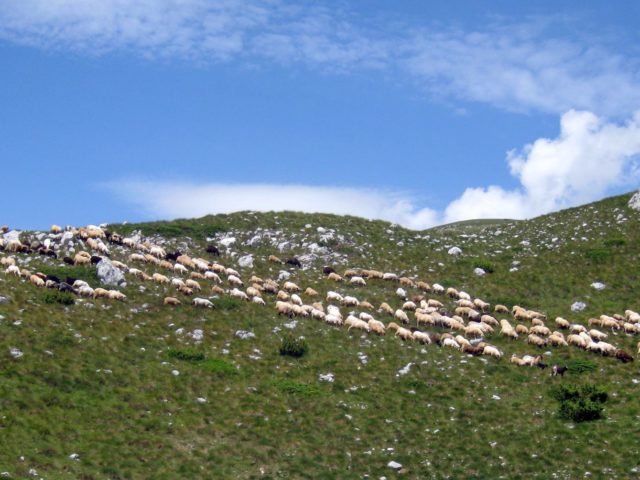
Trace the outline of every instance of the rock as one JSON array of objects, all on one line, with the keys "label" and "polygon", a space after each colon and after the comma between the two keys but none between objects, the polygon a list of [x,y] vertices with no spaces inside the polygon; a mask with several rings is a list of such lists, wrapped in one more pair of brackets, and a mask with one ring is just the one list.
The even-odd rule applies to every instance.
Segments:
[{"label": "rock", "polygon": [[288,329],[295,329],[298,323],[296,320],[293,320],[289,322],[282,325]]},{"label": "rock", "polygon": [[126,285],[126,281],[124,275],[118,268],[114,267],[110,260],[104,256],[103,258],[97,265],[97,275],[102,285],[122,286]]},{"label": "rock", "polygon": [[640,211],[640,191],[637,191],[631,198],[628,203],[628,206],[632,209],[638,211]]},{"label": "rock", "polygon": [[234,237],[229,237],[222,239],[219,243],[225,247],[228,248],[236,242],[236,238]]},{"label": "rock", "polygon": [[397,471],[401,469],[402,469],[402,465],[399,463],[395,461],[390,461],[387,465],[387,467]]},{"label": "rock", "polygon": [[255,235],[257,236],[254,236],[250,239],[245,242],[245,246],[246,245],[250,247],[256,247],[260,244],[261,240],[261,236],[259,235]]},{"label": "rock", "polygon": [[484,276],[486,273],[484,269],[477,267],[476,267],[473,272],[476,276]]},{"label": "rock", "polygon": [[335,375],[332,373],[328,373],[324,374],[319,374],[319,380],[322,381],[332,383],[335,381]]},{"label": "rock", "polygon": [[278,281],[284,281],[289,279],[291,275],[289,272],[282,270],[279,273],[278,277]]},{"label": "rock", "polygon": [[327,232],[326,228],[320,226],[316,228],[317,233],[323,234]]},{"label": "rock", "polygon": [[17,348],[13,347],[11,348],[10,349],[10,354],[13,358],[17,359],[22,357],[24,355],[22,351]]},{"label": "rock", "polygon": [[492,394],[492,399],[495,400],[501,400],[501,397],[498,395],[494,394],[493,396]]},{"label": "rock", "polygon": [[190,336],[190,337],[197,341],[202,341],[204,337],[204,333],[202,329],[196,329],[188,335]]},{"label": "rock", "polygon": [[197,403],[203,404],[207,402],[207,399],[203,397],[199,397],[196,399]]},{"label": "rock", "polygon": [[278,251],[282,253],[283,252],[287,250],[291,249],[292,245],[291,242],[286,241],[278,244]]},{"label": "rock", "polygon": [[172,370],[172,372],[171,372],[173,376],[179,376],[180,374],[181,373],[177,370]]},{"label": "rock", "polygon": [[255,338],[255,334],[252,332],[240,330],[239,330],[235,332],[235,336],[239,338],[244,340],[248,339]]},{"label": "rock", "polygon": [[69,455],[69,458],[72,460],[79,460],[80,455],[76,453],[73,453]]},{"label": "rock", "polygon": [[600,282],[595,282],[591,284],[591,287],[598,291],[603,290],[606,286],[606,285]]},{"label": "rock", "polygon": [[0,304],[8,303],[9,301],[9,299],[8,298],[4,296],[0,296]]},{"label": "rock", "polygon": [[71,231],[66,231],[62,234],[61,239],[61,243],[62,245],[71,244],[73,243],[74,235]]},{"label": "rock", "polygon": [[586,309],[587,306],[586,303],[582,302],[574,302],[571,306],[571,310],[574,312],[580,312]]},{"label": "rock", "polygon": [[448,254],[450,255],[457,256],[461,254],[462,254],[462,250],[458,247],[452,247],[448,250]]},{"label": "rock", "polygon": [[3,239],[7,242],[9,242],[15,240],[20,240],[20,236],[21,232],[16,230],[11,230],[3,235]]},{"label": "rock", "polygon": [[410,369],[413,364],[414,363],[410,362],[404,367],[399,370],[398,371],[397,375],[399,376],[406,375],[408,372],[409,374]]},{"label": "rock", "polygon": [[238,264],[240,267],[247,268],[252,268],[254,259],[253,260],[253,255],[249,254],[250,255],[245,255],[239,258],[238,259]]}]

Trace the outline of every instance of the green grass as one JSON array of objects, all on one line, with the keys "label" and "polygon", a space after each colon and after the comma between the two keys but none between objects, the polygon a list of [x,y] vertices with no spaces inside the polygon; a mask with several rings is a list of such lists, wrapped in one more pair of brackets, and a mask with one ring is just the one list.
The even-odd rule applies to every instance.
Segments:
[{"label": "green grass", "polygon": [[[595,478],[633,478],[640,459],[634,440],[640,435],[637,362],[626,364],[573,348],[538,349],[494,335],[487,339],[506,354],[502,360],[464,356],[455,351],[328,326],[316,320],[299,318],[291,334],[305,339],[309,350],[301,357],[280,356],[281,339],[292,319],[276,316],[273,296],[265,295],[268,307],[223,297],[213,299],[215,310],[195,309],[185,297],[181,308],[164,307],[161,300],[174,289],[127,277],[126,302],[80,299],[72,306],[43,300],[47,292],[17,278],[0,275],[0,295],[10,298],[0,308],[0,470],[10,472],[12,478],[31,478],[32,467],[44,478],[124,479],[225,478],[399,478],[385,465],[394,459],[409,469],[403,478],[583,478],[587,470]],[[162,235],[168,249],[188,247],[193,255],[202,255],[209,236],[236,236],[235,258],[223,252],[220,263],[236,268],[239,255],[254,254],[254,269],[239,269],[246,283],[251,274],[274,279],[285,269],[302,288],[313,286],[323,298],[328,290],[338,290],[378,304],[384,299],[394,308],[402,306],[394,283],[369,279],[366,287],[339,286],[326,280],[320,269],[330,263],[340,272],[349,267],[368,267],[456,287],[493,304],[520,305],[547,313],[550,327],[556,315],[584,325],[590,317],[640,309],[640,275],[633,266],[640,260],[640,218],[626,207],[627,195],[525,221],[481,221],[418,232],[360,218],[290,212],[219,215],[201,219],[110,226],[124,235],[140,229],[146,235]],[[552,387],[575,384],[600,386],[609,394],[600,420],[576,423],[563,417]],[[303,255],[310,243],[321,243],[317,226],[336,232],[326,243],[332,253],[348,254],[343,264],[335,256],[317,259],[305,270],[268,263],[268,255]],[[86,279],[96,287],[95,269],[60,266],[58,261],[34,256],[30,270]],[[564,378],[551,377],[549,369],[520,368],[507,362],[510,354],[543,354],[546,363],[568,365]],[[291,240],[291,249],[281,253],[267,238],[251,248],[241,245],[258,230]],[[635,355],[638,338],[609,332],[611,342]],[[588,304],[585,312],[572,313],[569,306],[578,299]],[[244,340],[234,335],[237,330],[250,330],[256,338]],[[464,250],[460,257],[450,257],[446,251],[455,244]],[[129,252],[113,248],[113,259],[126,261]],[[472,273],[476,265],[493,272],[480,278]],[[319,374],[334,373],[334,383],[319,382]],[[198,328],[205,336],[198,343],[188,334]],[[607,284],[600,292],[589,286],[594,280]],[[18,347],[25,355],[13,359],[9,349]],[[431,294],[453,309],[452,300]],[[373,311],[375,317],[387,322],[391,319]],[[587,258],[586,251],[607,251]],[[397,372],[411,362],[408,374]],[[619,213],[630,219],[618,224]],[[144,264],[149,275],[157,270]]]}]

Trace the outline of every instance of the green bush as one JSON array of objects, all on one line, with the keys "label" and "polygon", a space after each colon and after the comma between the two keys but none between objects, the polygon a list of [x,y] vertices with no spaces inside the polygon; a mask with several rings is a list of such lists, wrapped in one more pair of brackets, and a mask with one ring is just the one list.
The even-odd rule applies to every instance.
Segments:
[{"label": "green bush", "polygon": [[308,349],[308,345],[306,341],[302,338],[296,338],[290,333],[283,336],[281,340],[281,344],[279,349],[280,355],[296,357],[296,358],[301,357],[307,353]]},{"label": "green bush", "polygon": [[170,358],[176,359],[193,363],[201,362],[205,360],[205,356],[203,352],[193,349],[187,348],[185,349],[169,349],[168,354]]},{"label": "green bush", "polygon": [[551,394],[560,404],[558,412],[560,417],[578,422],[590,421],[602,418],[603,407],[608,398],[607,392],[602,387],[595,385],[561,385],[551,390]]},{"label": "green bush", "polygon": [[69,305],[73,305],[75,302],[74,296],[70,293],[66,292],[61,292],[57,290],[50,291],[46,291],[42,296],[42,302],[46,304],[54,304]]},{"label": "green bush", "polygon": [[605,247],[617,247],[622,246],[626,244],[626,240],[622,238],[612,238],[610,239],[605,239],[603,243]]},{"label": "green bush", "polygon": [[601,247],[591,248],[586,250],[584,255],[586,258],[595,262],[602,262],[608,258],[612,255],[611,251],[607,248]]},{"label": "green bush", "polygon": [[567,369],[572,373],[579,374],[587,372],[593,372],[597,370],[597,364],[589,360],[581,359],[573,359],[566,362]]},{"label": "green bush", "polygon": [[489,273],[493,273],[495,269],[495,267],[493,263],[486,259],[478,259],[474,260],[474,268],[480,268],[484,270],[485,272]]}]

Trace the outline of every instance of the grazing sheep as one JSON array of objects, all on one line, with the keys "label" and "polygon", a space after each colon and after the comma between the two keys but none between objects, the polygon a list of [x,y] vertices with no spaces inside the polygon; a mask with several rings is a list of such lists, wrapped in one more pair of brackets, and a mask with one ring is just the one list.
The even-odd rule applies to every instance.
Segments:
[{"label": "grazing sheep", "polygon": [[395,273],[391,273],[387,272],[383,274],[382,278],[383,280],[392,281],[398,281],[398,277]]},{"label": "grazing sheep", "polygon": [[180,274],[187,274],[189,271],[184,265],[177,263],[173,266],[173,268],[174,272]]},{"label": "grazing sheep", "polygon": [[233,288],[229,293],[229,295],[233,298],[237,298],[243,300],[249,301],[249,297],[246,293],[242,291],[237,288]]},{"label": "grazing sheep", "polygon": [[380,305],[380,306],[378,310],[379,312],[388,314],[389,315],[393,316],[395,312],[394,310],[388,303],[384,302]]},{"label": "grazing sheep", "polygon": [[226,292],[222,288],[216,285],[214,286],[212,286],[211,291],[212,295],[222,295]]},{"label": "grazing sheep", "polygon": [[545,346],[547,342],[547,340],[533,333],[530,333],[527,338],[527,343],[532,344],[540,348]]},{"label": "grazing sheep", "polygon": [[592,329],[588,331],[589,336],[593,339],[599,341],[604,340],[608,338],[608,335],[600,331],[595,329]]},{"label": "grazing sheep", "polygon": [[108,294],[108,298],[113,299],[111,300],[123,301],[126,299],[126,295],[119,291],[115,290],[109,290]]},{"label": "grazing sheep", "polygon": [[634,359],[630,354],[623,350],[619,349],[617,349],[614,354],[615,358],[616,358],[624,363],[632,362]]},{"label": "grazing sheep", "polygon": [[343,277],[348,278],[349,278],[360,275],[360,271],[356,269],[348,269],[343,273]]},{"label": "grazing sheep", "polygon": [[411,288],[415,288],[415,283],[410,278],[406,277],[400,277],[398,280],[401,285],[405,287]]},{"label": "grazing sheep", "polygon": [[416,330],[412,332],[413,341],[414,340],[423,344],[430,344],[433,342],[432,341],[428,333],[417,330]]},{"label": "grazing sheep", "polygon": [[261,293],[260,290],[252,286],[246,289],[246,292],[249,297],[261,297]]},{"label": "grazing sheep", "polygon": [[43,279],[36,275],[31,275],[29,278],[30,283],[38,287],[43,287],[45,286],[45,282]]},{"label": "grazing sheep", "polygon": [[554,376],[563,376],[564,374],[568,369],[568,367],[555,364],[552,366],[551,375]]},{"label": "grazing sheep", "polygon": [[484,346],[482,354],[488,356],[492,356],[499,359],[502,357],[502,353],[495,347],[490,345],[485,345],[487,346]]},{"label": "grazing sheep", "polygon": [[460,350],[460,345],[454,338],[450,338],[449,337],[442,339],[442,346],[444,347],[448,347],[456,349],[456,350]]},{"label": "grazing sheep", "polygon": [[251,298],[252,303],[258,304],[264,306],[267,304],[265,302],[261,297],[255,296]]},{"label": "grazing sheep", "polygon": [[6,268],[5,273],[9,275],[14,275],[18,277],[20,277],[20,268],[15,265],[10,265]]},{"label": "grazing sheep", "polygon": [[427,303],[428,307],[439,308],[443,308],[444,306],[441,302],[435,299],[428,299]]},{"label": "grazing sheep", "polygon": [[237,276],[232,274],[227,276],[227,280],[229,284],[235,287],[237,287],[244,286],[244,282]]},{"label": "grazing sheep", "polygon": [[588,331],[587,330],[583,325],[577,324],[571,324],[570,327],[570,332],[574,334],[585,333]]},{"label": "grazing sheep", "polygon": [[210,254],[216,256],[220,256],[220,252],[219,248],[213,245],[208,245],[205,251]]},{"label": "grazing sheep", "polygon": [[340,294],[336,292],[332,291],[327,291],[326,301],[336,301],[340,302],[343,300],[343,296]]},{"label": "grazing sheep", "polygon": [[352,276],[350,279],[349,283],[352,285],[359,286],[366,286],[366,282],[363,277],[357,276]]},{"label": "grazing sheep", "polygon": [[466,300],[471,301],[471,296],[467,293],[463,291],[459,291],[458,295],[459,299],[463,299]]},{"label": "grazing sheep", "polygon": [[109,291],[103,288],[96,288],[94,291],[94,298],[108,298],[109,296]]},{"label": "grazing sheep", "polygon": [[416,283],[416,287],[424,292],[428,292],[427,293],[432,291],[432,287],[427,283],[423,281],[419,281]]},{"label": "grazing sheep", "polygon": [[291,308],[291,304],[285,301],[277,301],[275,307],[278,315],[286,315],[290,316]]},{"label": "grazing sheep", "polygon": [[325,275],[329,275],[329,274],[337,272],[335,270],[335,269],[329,266],[324,266],[323,268],[323,272]]},{"label": "grazing sheep", "polygon": [[170,282],[169,278],[164,275],[158,273],[154,273],[151,277],[154,282],[161,284],[169,284]]},{"label": "grazing sheep", "polygon": [[568,346],[568,343],[563,337],[553,334],[549,336],[547,340],[550,345],[558,347],[563,346]]},{"label": "grazing sheep", "polygon": [[415,303],[411,301],[408,301],[404,303],[401,308],[406,311],[415,311],[417,307]]},{"label": "grazing sheep", "polygon": [[303,304],[301,297],[296,294],[291,294],[290,299],[291,303],[296,304],[294,305],[302,306]]},{"label": "grazing sheep", "polygon": [[276,298],[277,300],[284,301],[288,301],[290,297],[289,294],[282,290],[279,290],[277,293]]},{"label": "grazing sheep", "polygon": [[328,276],[327,278],[332,281],[337,282],[342,282],[343,280],[343,278],[341,276],[334,272],[331,272]]},{"label": "grazing sheep", "polygon": [[283,288],[286,291],[290,293],[295,292],[300,292],[301,290],[299,286],[292,282],[288,281],[284,283]]},{"label": "grazing sheep", "polygon": [[201,307],[213,309],[214,305],[210,300],[202,298],[197,297],[192,300],[191,304],[197,307]]},{"label": "grazing sheep", "polygon": [[370,302],[366,301],[361,301],[360,304],[360,308],[364,309],[373,310],[374,310],[374,307]]},{"label": "grazing sheep", "polygon": [[176,306],[181,305],[181,301],[176,298],[172,297],[165,297],[163,303],[165,305]]},{"label": "grazing sheep", "polygon": [[401,327],[398,327],[395,332],[395,336],[400,337],[400,339],[404,341],[413,339],[413,333],[409,330],[405,328]]},{"label": "grazing sheep", "polygon": [[331,325],[338,326],[342,326],[343,322],[342,318],[335,315],[330,314],[326,314],[325,317],[325,322]]},{"label": "grazing sheep", "polygon": [[407,315],[403,310],[399,309],[397,309],[394,313],[394,318],[404,324],[409,324],[409,319]]},{"label": "grazing sheep", "polygon": [[359,306],[359,302],[356,297],[350,296],[344,296],[340,303],[345,306],[355,306],[355,307]]},{"label": "grazing sheep", "polygon": [[186,296],[190,296],[193,295],[193,289],[190,288],[185,285],[179,285],[177,288],[177,290],[181,293]]},{"label": "grazing sheep", "polygon": [[461,300],[456,300],[455,303],[460,307],[475,309],[476,307],[476,305],[474,303],[464,299],[459,299]]},{"label": "grazing sheep", "polygon": [[78,290],[77,289],[78,295],[86,297],[93,297],[94,295],[94,291],[91,287],[82,285]]},{"label": "grazing sheep", "polygon": [[195,291],[201,291],[202,289],[200,285],[197,281],[191,279],[187,279],[185,282],[185,285]]},{"label": "grazing sheep", "polygon": [[312,288],[311,287],[307,287],[309,288],[306,288],[304,294],[310,297],[314,297],[318,296],[318,292]]},{"label": "grazing sheep", "polygon": [[343,325],[348,327],[348,332],[353,328],[369,332],[369,326],[368,322],[361,320],[356,317],[349,315],[345,321]]},{"label": "grazing sheep", "polygon": [[16,261],[14,257],[2,257],[4,258],[0,258],[0,265],[5,266],[16,265]]},{"label": "grazing sheep", "polygon": [[541,336],[548,336],[552,333],[551,332],[549,328],[543,325],[533,325],[529,330],[530,333]]},{"label": "grazing sheep", "polygon": [[478,338],[483,337],[484,333],[482,329],[476,324],[470,324],[464,328],[464,332],[467,337]]},{"label": "grazing sheep", "polygon": [[386,334],[386,330],[384,324],[381,322],[372,318],[368,318],[368,323],[370,331],[375,333],[379,335],[384,335]]},{"label": "grazing sheep", "polygon": [[435,321],[432,315],[420,312],[416,312],[415,314],[416,320],[416,325],[418,326],[421,324],[432,326],[435,326]]}]

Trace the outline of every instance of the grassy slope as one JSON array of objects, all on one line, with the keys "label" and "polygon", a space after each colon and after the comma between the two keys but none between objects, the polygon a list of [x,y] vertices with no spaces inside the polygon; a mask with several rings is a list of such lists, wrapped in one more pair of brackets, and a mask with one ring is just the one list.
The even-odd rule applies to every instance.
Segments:
[{"label": "grassy slope", "polygon": [[[273,309],[215,299],[217,311],[197,311],[188,306],[172,310],[161,307],[165,289],[133,280],[123,291],[130,297],[126,303],[91,300],[68,307],[42,303],[44,292],[13,278],[0,275],[0,293],[11,299],[0,307],[0,415],[0,469],[22,479],[34,468],[43,478],[361,478],[365,475],[394,477],[386,462],[396,460],[409,469],[408,476],[445,478],[577,478],[589,471],[596,478],[630,478],[639,461],[640,412],[637,364],[625,365],[571,348],[554,351],[550,361],[585,359],[596,362],[598,370],[562,380],[603,384],[611,394],[603,421],[574,425],[558,418],[548,388],[560,381],[537,369],[517,368],[506,360],[467,357],[450,350],[402,343],[393,337],[365,336],[301,318],[293,332],[308,339],[310,354],[298,360],[278,356],[279,339],[287,319],[277,318]],[[195,220],[114,227],[125,234],[139,227],[148,235],[178,236],[171,245],[187,244],[193,253],[201,251],[207,237],[219,232],[238,237],[234,251],[255,253],[255,269],[240,271],[244,275],[276,276],[279,269],[266,262],[266,255],[279,252],[265,241],[257,247],[240,246],[260,228],[293,241],[292,253],[305,254],[304,243],[318,242],[337,254],[333,263],[381,269],[457,287],[493,303],[518,304],[585,323],[590,316],[640,308],[638,298],[639,216],[626,207],[627,195],[527,221],[455,226],[421,233],[357,218],[289,213],[219,215]],[[330,285],[321,275],[322,259],[308,271],[292,270],[292,279],[304,287],[349,292],[376,305],[385,300],[397,306],[393,284],[371,281],[366,288]],[[537,353],[522,341],[510,342],[495,336],[490,339],[506,353]],[[170,349],[203,351],[207,360],[191,362],[171,357]],[[320,241],[315,227],[333,228],[344,237]],[[611,342],[634,352],[636,339],[617,334]],[[175,329],[205,330],[205,339],[199,344]],[[573,315],[568,307],[578,299],[588,304],[586,311]],[[241,340],[233,336],[238,329],[254,331],[256,339]],[[335,373],[335,384],[317,382],[319,373]],[[481,278],[472,273],[476,264],[494,270]],[[463,248],[463,256],[453,258],[445,253],[453,245]],[[25,356],[13,360],[8,353],[10,347],[20,347]],[[411,361],[414,365],[406,376],[396,372]],[[599,292],[589,286],[597,280],[608,286]],[[236,259],[223,255],[221,262],[236,267]],[[68,458],[73,452],[80,455],[78,462]],[[518,271],[508,271],[518,261]],[[366,354],[366,365],[357,355]]]}]

